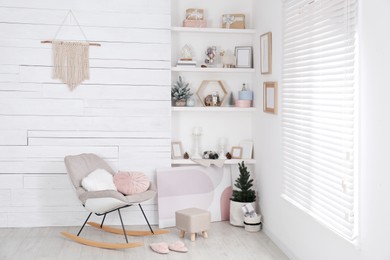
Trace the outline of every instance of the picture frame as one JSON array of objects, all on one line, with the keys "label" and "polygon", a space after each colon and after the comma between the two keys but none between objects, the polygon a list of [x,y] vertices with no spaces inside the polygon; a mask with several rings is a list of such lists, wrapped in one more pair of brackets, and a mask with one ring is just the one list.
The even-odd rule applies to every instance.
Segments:
[{"label": "picture frame", "polygon": [[271,31],[261,35],[260,38],[260,68],[261,74],[271,74],[272,72],[272,35]]},{"label": "picture frame", "polygon": [[242,155],[242,147],[238,146],[233,146],[231,149],[232,160],[233,159],[241,159]]},{"label": "picture frame", "polygon": [[252,159],[253,153],[253,142],[251,141],[241,141],[240,143],[240,147],[242,147],[242,154],[241,159]]},{"label": "picture frame", "polygon": [[264,112],[276,114],[277,112],[277,107],[278,93],[277,82],[264,82],[263,85],[263,110]]},{"label": "picture frame", "polygon": [[253,63],[252,48],[251,46],[236,46],[235,48],[236,64],[236,68],[251,68],[253,67]]},{"label": "picture frame", "polygon": [[179,159],[183,158],[183,156],[182,143],[180,142],[172,142],[171,145],[171,149],[172,159]]}]

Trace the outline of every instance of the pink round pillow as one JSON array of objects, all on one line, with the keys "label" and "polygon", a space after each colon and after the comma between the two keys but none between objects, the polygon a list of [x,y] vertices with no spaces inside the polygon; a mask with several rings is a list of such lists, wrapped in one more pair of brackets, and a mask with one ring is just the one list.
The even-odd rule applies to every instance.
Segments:
[{"label": "pink round pillow", "polygon": [[148,178],[145,174],[144,174],[140,172],[129,172],[119,171],[119,172],[115,174],[113,178],[114,182],[115,185],[118,191],[126,195],[130,195],[143,192],[149,189],[150,182]]}]

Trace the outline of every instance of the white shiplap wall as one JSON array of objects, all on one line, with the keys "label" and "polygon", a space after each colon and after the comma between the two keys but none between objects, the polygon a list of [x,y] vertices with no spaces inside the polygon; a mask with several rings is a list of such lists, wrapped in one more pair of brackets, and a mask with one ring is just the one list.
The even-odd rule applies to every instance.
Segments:
[{"label": "white shiplap wall", "polygon": [[[0,0],[0,227],[63,225],[80,225],[87,214],[77,199],[68,179],[63,161],[64,156],[86,152],[99,154],[108,161],[115,170],[131,170],[142,171],[155,181],[155,168],[170,166],[170,128],[171,124],[170,103],[170,19],[170,0],[66,0]],[[53,38],[65,16],[71,8],[89,41],[98,42],[103,46],[90,48],[90,78],[72,92],[66,86],[51,78],[51,44],[41,44],[40,40],[49,40]],[[82,40],[82,34],[73,19],[67,19],[57,38],[71,40]],[[125,212],[126,224],[145,224],[142,215],[136,207]],[[151,222],[157,223],[157,209],[155,200],[149,202],[144,208]],[[117,224],[117,216],[108,216],[107,221]]]}]

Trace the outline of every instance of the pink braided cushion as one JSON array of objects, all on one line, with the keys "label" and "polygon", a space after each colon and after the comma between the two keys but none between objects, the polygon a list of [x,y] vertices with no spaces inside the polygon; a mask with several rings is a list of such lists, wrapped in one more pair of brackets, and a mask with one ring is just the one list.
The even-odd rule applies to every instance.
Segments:
[{"label": "pink braided cushion", "polygon": [[143,192],[149,189],[150,182],[148,178],[145,174],[144,174],[140,172],[129,172],[119,171],[119,172],[115,174],[113,178],[114,182],[115,185],[118,191],[126,195],[130,195]]}]

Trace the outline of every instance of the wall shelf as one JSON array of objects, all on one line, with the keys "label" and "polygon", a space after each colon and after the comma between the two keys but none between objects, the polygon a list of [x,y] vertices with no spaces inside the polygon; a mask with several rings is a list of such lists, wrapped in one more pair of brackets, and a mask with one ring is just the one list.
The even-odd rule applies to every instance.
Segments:
[{"label": "wall shelf", "polygon": [[211,72],[218,73],[254,73],[256,69],[252,68],[211,68],[191,67],[173,67],[170,69],[174,72],[203,72],[207,73]]},{"label": "wall shelf", "polygon": [[212,33],[231,34],[255,34],[257,30],[253,29],[235,29],[215,28],[207,28],[187,27],[173,27],[170,29],[174,32],[188,32],[207,33]]},{"label": "wall shelf", "polygon": [[[234,144],[238,145],[242,140],[253,140],[253,114],[259,110],[255,107],[236,107],[228,105],[229,93],[223,101],[222,106],[203,106],[206,97],[214,92],[218,92],[221,100],[225,95],[224,91],[219,89],[218,84],[210,84],[205,91],[204,84],[208,81],[222,82],[226,89],[234,94],[235,99],[238,99],[238,94],[243,83],[250,88],[254,88],[255,74],[258,70],[254,64],[242,68],[223,68],[223,64],[234,64],[234,60],[223,59],[219,54],[222,49],[227,54],[234,54],[238,46],[252,47],[251,59],[255,58],[257,53],[256,44],[257,30],[252,28],[250,20],[246,22],[247,29],[232,29],[220,28],[221,13],[229,13],[229,9],[221,6],[216,14],[211,12],[207,18],[211,22],[207,28],[193,27],[182,27],[184,10],[193,7],[189,1],[172,0],[176,15],[172,21],[171,32],[171,70],[172,85],[180,75],[188,83],[192,93],[202,94],[195,98],[197,107],[171,107],[172,124],[172,139],[182,142],[184,147],[189,147],[193,141],[191,133],[194,127],[200,127],[204,129],[201,148],[205,150],[213,150],[216,142],[221,138],[225,138],[229,144]],[[211,63],[207,68],[202,68],[201,64],[206,64],[205,60],[206,56],[205,51],[211,46],[216,46],[218,58],[213,67]],[[187,50],[182,48],[187,45],[191,48],[191,56],[197,61],[196,65],[182,65],[186,62],[176,63],[183,56],[187,57]],[[170,164],[177,166],[200,165],[189,159],[174,160]],[[225,161],[225,165],[236,165],[243,160],[250,165],[255,165],[255,160],[234,159]],[[246,19],[250,17],[252,10],[248,7]],[[225,167],[224,172],[230,169]],[[212,2],[211,6],[216,5]]]},{"label": "wall shelf", "polygon": [[250,107],[246,108],[240,107],[213,107],[209,106],[211,107],[172,107],[172,111],[175,112],[254,112],[256,111],[255,107]]},{"label": "wall shelf", "polygon": [[[231,159],[229,160],[225,160],[225,165],[236,165],[241,162],[244,161],[246,165],[252,165],[256,164],[256,160],[254,159]],[[200,165],[189,159],[172,159],[171,162],[172,165]]]}]

